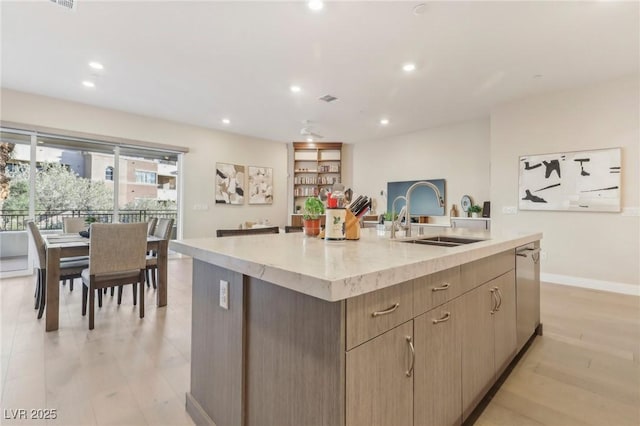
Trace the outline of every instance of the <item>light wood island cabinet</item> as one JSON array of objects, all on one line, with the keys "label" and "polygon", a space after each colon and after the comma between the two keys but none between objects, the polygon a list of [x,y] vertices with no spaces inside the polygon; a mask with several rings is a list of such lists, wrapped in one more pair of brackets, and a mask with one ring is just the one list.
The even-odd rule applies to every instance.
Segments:
[{"label": "light wood island cabinet", "polygon": [[[507,249],[492,255],[351,297],[330,301],[299,292],[254,276],[235,272],[194,258],[192,362],[191,387],[187,397],[187,410],[196,424],[244,426],[299,426],[306,425],[333,426],[388,425],[401,426],[460,425],[516,354],[515,276],[515,249]],[[220,279],[228,282],[229,309],[220,306],[218,297]],[[235,251],[243,236],[235,244],[220,241]],[[286,239],[298,241],[302,236],[287,234]],[[311,251],[310,241],[301,240]],[[254,244],[267,240],[256,238]]]}]

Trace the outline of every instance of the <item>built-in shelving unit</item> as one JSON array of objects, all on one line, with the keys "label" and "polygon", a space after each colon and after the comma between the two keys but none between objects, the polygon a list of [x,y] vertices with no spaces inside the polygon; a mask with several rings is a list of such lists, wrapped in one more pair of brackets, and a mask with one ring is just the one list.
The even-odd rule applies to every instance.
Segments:
[{"label": "built-in shelving unit", "polygon": [[297,205],[303,208],[304,200],[310,196],[317,196],[323,187],[329,188],[335,183],[341,182],[342,161],[342,143],[338,142],[316,143],[312,143],[294,142],[293,169],[293,198],[294,212]]}]

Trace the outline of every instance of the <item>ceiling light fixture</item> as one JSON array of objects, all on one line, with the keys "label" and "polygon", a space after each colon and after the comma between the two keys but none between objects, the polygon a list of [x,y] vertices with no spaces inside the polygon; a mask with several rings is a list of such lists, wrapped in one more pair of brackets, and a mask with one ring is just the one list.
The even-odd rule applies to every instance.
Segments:
[{"label": "ceiling light fixture", "polygon": [[416,65],[412,63],[407,63],[403,65],[402,69],[406,72],[411,72],[415,70],[416,69]]},{"label": "ceiling light fixture", "polygon": [[323,1],[319,0],[309,0],[307,3],[308,8],[314,11],[319,11],[323,9],[324,5]]},{"label": "ceiling light fixture", "polygon": [[381,125],[385,126],[389,124],[389,119],[383,118],[385,119],[381,119],[380,122]]},{"label": "ceiling light fixture", "polygon": [[294,85],[290,87],[291,92],[296,93],[302,92],[301,91],[301,87],[299,86]]},{"label": "ceiling light fixture", "polygon": [[103,70],[104,68],[104,67],[101,63],[93,61],[91,62],[89,62],[89,66],[94,69],[99,70]]},{"label": "ceiling light fixture", "polygon": [[84,81],[83,80],[82,85],[88,88],[93,88],[95,87],[95,83],[91,81]]},{"label": "ceiling light fixture", "polygon": [[230,119],[226,118],[224,118],[221,120],[223,124],[228,125],[230,124]]}]

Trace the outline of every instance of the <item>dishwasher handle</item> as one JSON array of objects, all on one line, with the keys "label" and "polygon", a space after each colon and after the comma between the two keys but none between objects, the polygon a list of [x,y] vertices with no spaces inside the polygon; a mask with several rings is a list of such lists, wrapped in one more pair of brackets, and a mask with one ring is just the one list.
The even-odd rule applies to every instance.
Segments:
[{"label": "dishwasher handle", "polygon": [[523,257],[529,257],[530,254],[532,256],[531,257],[535,264],[539,263],[540,257],[540,248],[524,248],[516,251],[516,256]]}]

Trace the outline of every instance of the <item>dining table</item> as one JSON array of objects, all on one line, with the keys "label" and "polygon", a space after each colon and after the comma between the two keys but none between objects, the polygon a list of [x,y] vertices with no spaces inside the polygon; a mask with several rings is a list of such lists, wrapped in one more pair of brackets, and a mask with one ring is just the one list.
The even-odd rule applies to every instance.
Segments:
[{"label": "dining table", "polygon": [[[59,325],[60,260],[64,258],[89,255],[90,239],[77,234],[58,234],[44,235],[46,254],[46,285],[45,326],[47,332],[58,330]],[[156,296],[157,307],[167,306],[167,278],[168,240],[152,236],[147,236],[147,251],[155,251],[157,255],[158,278]]]}]

